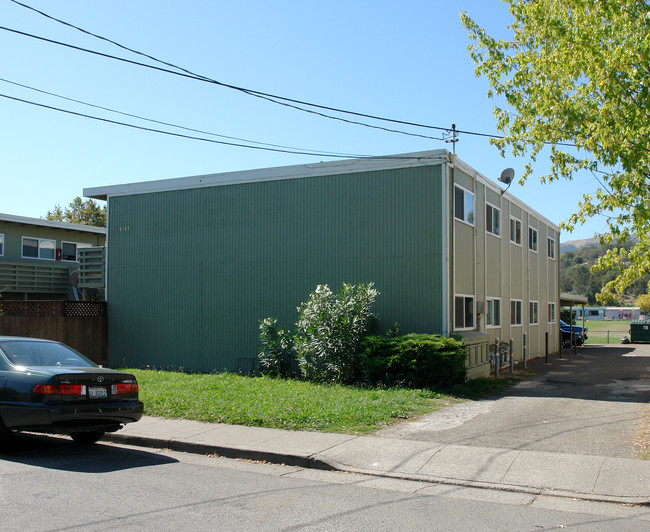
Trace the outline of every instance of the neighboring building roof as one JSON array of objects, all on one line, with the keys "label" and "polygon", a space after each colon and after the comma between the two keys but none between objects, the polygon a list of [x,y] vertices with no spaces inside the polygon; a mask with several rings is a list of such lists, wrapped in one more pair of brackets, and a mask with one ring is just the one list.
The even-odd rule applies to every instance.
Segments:
[{"label": "neighboring building roof", "polygon": [[33,218],[0,213],[0,221],[4,221],[52,228],[78,231],[99,234],[106,234],[106,228],[51,220],[39,218]]},{"label": "neighboring building roof", "polygon": [[326,162],[220,173],[98,187],[84,189],[83,193],[85,197],[103,200],[107,200],[109,196],[131,195],[248,183],[354,173],[441,164],[446,162],[473,177],[514,204],[525,210],[558,231],[558,226],[512,195],[504,192],[498,185],[446,150],[442,149],[428,151]]}]

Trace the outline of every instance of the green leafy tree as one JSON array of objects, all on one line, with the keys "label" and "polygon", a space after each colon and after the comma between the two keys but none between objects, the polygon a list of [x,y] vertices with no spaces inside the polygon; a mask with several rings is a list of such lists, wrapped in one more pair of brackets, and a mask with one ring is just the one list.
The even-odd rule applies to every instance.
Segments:
[{"label": "green leafy tree", "polygon": [[63,210],[60,205],[56,205],[52,211],[47,212],[46,219],[99,227],[106,227],[106,205],[100,207],[94,200],[90,199],[83,201],[81,197],[77,197]]},{"label": "green leafy tree", "polygon": [[[600,236],[601,243],[614,244],[598,261],[594,269],[618,268],[618,276],[604,286],[601,296],[614,292],[621,294],[627,285],[650,271],[650,74],[650,7],[645,0],[506,0],[513,19],[510,38],[502,40],[492,37],[466,13],[461,13],[461,19],[474,43],[468,49],[477,66],[476,74],[487,78],[491,87],[487,96],[505,104],[495,106],[497,127],[504,137],[490,139],[503,155],[509,150],[514,156],[529,158],[520,184],[532,175],[535,160],[549,144],[551,168],[548,174],[540,178],[542,182],[573,178],[579,172],[588,171],[601,183],[594,195],[584,194],[578,205],[578,210],[561,227],[568,230],[594,216],[604,216],[608,224],[608,231]],[[615,244],[627,241],[634,234],[638,240],[630,249]]]},{"label": "green leafy tree", "polygon": [[636,302],[636,306],[640,307],[640,313],[646,315],[650,314],[650,294],[642,294],[637,298]]},{"label": "green leafy tree", "polygon": [[358,353],[368,322],[372,315],[370,311],[375,299],[379,293],[371,283],[355,285],[343,283],[338,292],[334,294],[327,285],[320,285],[299,308],[299,318],[296,325],[295,346],[301,371],[308,380],[323,382],[334,382],[346,384],[354,382],[358,368]]}]

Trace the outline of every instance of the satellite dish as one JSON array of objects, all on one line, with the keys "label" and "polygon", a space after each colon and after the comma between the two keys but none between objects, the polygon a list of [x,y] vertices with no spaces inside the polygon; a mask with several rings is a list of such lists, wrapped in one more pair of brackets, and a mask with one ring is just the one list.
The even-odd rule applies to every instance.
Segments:
[{"label": "satellite dish", "polygon": [[79,269],[77,269],[72,272],[69,277],[70,283],[72,286],[76,287],[78,286],[79,276]]},{"label": "satellite dish", "polygon": [[503,183],[507,185],[510,185],[514,177],[515,173],[513,168],[505,168],[507,169],[503,170],[498,180]]}]

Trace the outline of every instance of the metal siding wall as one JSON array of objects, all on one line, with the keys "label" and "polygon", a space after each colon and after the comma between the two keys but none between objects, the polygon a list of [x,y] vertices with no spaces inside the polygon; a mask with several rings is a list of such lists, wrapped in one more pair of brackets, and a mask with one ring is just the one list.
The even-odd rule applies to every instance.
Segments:
[{"label": "metal siding wall", "polygon": [[282,327],[293,329],[298,307],[319,284],[329,284],[334,291],[342,283],[374,282],[380,292],[375,309],[379,315],[381,331],[399,321],[403,332],[440,332],[442,305],[441,165],[406,169],[185,190],[143,195],[111,197],[109,201],[110,216],[108,265],[109,313],[109,360],[112,365],[152,366],[193,370],[237,370],[242,367],[238,359],[254,359],[259,349],[258,320],[275,316]]}]

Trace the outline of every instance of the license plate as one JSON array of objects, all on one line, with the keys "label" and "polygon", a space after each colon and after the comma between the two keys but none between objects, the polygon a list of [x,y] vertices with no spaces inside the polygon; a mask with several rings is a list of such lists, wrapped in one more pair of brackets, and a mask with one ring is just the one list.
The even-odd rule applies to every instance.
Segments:
[{"label": "license plate", "polygon": [[107,398],[107,391],[106,387],[89,387],[88,390],[88,397],[92,399],[105,398]]}]

